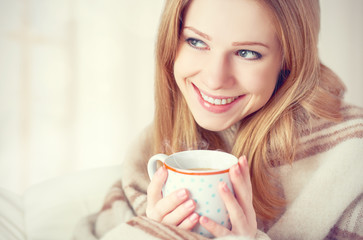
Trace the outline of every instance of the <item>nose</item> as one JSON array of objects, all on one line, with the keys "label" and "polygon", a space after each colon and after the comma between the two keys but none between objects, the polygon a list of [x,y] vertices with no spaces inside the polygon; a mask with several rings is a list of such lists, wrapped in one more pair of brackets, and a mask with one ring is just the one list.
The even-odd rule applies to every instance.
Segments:
[{"label": "nose", "polygon": [[231,60],[228,55],[218,54],[209,57],[205,64],[204,71],[204,77],[203,79],[205,86],[212,90],[226,89],[232,87],[234,83],[233,70]]}]

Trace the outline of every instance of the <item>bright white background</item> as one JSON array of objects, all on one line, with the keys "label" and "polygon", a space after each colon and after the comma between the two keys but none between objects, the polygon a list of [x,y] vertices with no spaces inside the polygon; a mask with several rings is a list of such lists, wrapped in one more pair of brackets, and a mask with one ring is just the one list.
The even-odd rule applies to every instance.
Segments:
[{"label": "bright white background", "polygon": [[[156,32],[163,0],[60,0],[56,1],[42,0],[0,0],[0,186],[20,194],[31,185],[58,176],[79,170],[119,164],[123,161],[124,153],[130,142],[153,118],[154,47]],[[322,26],[320,48],[322,61],[335,70],[349,88],[345,98],[350,102],[363,107],[363,14],[363,0],[321,0],[322,16]]]}]

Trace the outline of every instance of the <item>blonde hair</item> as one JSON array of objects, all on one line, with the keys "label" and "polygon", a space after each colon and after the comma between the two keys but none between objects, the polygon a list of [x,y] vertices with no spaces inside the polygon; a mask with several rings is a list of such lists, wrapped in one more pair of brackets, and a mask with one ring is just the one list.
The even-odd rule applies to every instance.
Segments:
[{"label": "blonde hair", "polygon": [[[305,124],[311,115],[338,121],[340,117],[339,108],[344,89],[343,85],[337,76],[320,62],[317,47],[320,24],[320,10],[318,0],[258,0],[272,15],[283,52],[284,62],[275,93],[264,107],[242,120],[237,135],[232,152],[237,157],[246,155],[249,162],[253,192],[253,202],[258,218],[265,220],[274,219],[280,214],[285,204],[278,185],[270,171],[271,167],[286,163],[292,163],[295,157],[300,127]],[[195,149],[202,148],[203,142],[208,142],[207,149],[225,149],[225,145],[217,133],[203,129],[196,124],[176,83],[173,74],[173,67],[177,51],[183,16],[190,1],[186,0],[167,0],[160,24],[156,50],[155,112],[154,127],[154,153],[162,152],[167,154],[188,149]]]}]

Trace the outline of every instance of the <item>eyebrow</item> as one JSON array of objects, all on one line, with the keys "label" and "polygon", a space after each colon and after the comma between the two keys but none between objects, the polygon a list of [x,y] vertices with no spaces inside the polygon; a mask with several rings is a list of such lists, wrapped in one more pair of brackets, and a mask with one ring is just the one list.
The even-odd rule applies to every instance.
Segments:
[{"label": "eyebrow", "polygon": [[185,26],[184,29],[188,29],[192,31],[198,35],[199,35],[204,38],[208,40],[209,40],[213,39],[208,35],[198,30],[193,27],[187,26]]},{"label": "eyebrow", "polygon": [[[234,42],[233,41],[232,46],[244,46],[248,45],[249,46],[256,45],[264,47],[268,49],[269,49],[269,47],[268,45],[261,42],[249,41],[245,41],[247,42]],[[198,35],[210,41],[213,39],[208,35],[198,30],[193,27],[189,26],[185,26],[184,29],[187,29],[192,31]]]},{"label": "eyebrow", "polygon": [[269,46],[261,42],[245,41],[247,42],[233,42],[232,44],[233,46],[237,46],[256,45],[264,47],[268,49],[269,49]]}]

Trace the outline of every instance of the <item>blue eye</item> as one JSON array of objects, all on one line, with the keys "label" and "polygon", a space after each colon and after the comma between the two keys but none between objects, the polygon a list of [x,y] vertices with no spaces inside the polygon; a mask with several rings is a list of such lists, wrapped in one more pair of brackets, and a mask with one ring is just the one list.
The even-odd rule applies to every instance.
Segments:
[{"label": "blue eye", "polygon": [[240,50],[235,53],[239,56],[249,60],[257,60],[261,58],[263,56],[259,53],[254,51],[248,50]]},{"label": "blue eye", "polygon": [[190,46],[197,49],[202,49],[200,50],[206,49],[208,48],[207,44],[200,40],[192,38],[189,38],[185,40]]}]

